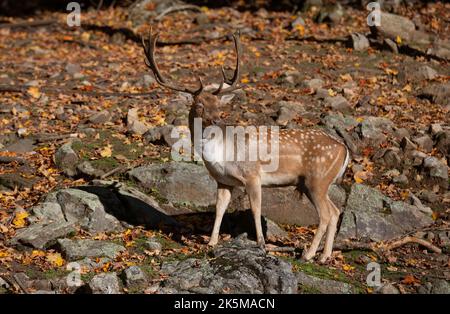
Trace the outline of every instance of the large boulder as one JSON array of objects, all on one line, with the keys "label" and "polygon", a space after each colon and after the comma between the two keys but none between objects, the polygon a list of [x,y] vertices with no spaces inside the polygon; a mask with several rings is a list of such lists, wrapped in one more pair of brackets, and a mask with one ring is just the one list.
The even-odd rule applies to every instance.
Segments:
[{"label": "large boulder", "polygon": [[[295,187],[281,187],[279,188],[263,188],[262,199],[262,211],[263,215],[279,223],[294,224],[303,226],[313,225],[319,223],[318,215],[316,210],[305,194],[301,194]],[[242,189],[234,189],[230,208],[238,210],[249,209],[250,205],[248,197]],[[330,197],[337,207],[343,209],[345,205],[346,195],[345,191],[340,187],[336,185],[332,185],[329,192]]]},{"label": "large boulder", "polygon": [[60,239],[57,241],[60,248],[66,259],[72,261],[82,259],[86,257],[107,257],[112,259],[119,255],[123,251],[126,249],[122,246],[111,242],[86,239],[75,240],[67,239]]},{"label": "large boulder", "polygon": [[93,277],[89,283],[88,287],[90,292],[94,294],[121,294],[121,289],[119,279],[116,273],[102,273]]},{"label": "large boulder", "polygon": [[213,253],[215,258],[208,260],[191,258],[181,261],[163,263],[161,272],[169,276],[162,284],[159,293],[234,293],[248,293],[252,294],[271,293],[278,293],[289,294],[297,292],[297,280],[292,270],[292,265],[282,259],[266,254],[264,250],[248,239],[244,235],[217,247]]},{"label": "large boulder", "polygon": [[395,201],[388,197],[383,195],[379,190],[360,184],[354,184],[351,189],[338,235],[339,239],[351,238],[356,239],[362,238],[377,241],[389,240],[402,235],[415,229],[429,225],[433,222],[430,213],[423,208],[418,206],[399,201]]},{"label": "large boulder", "polygon": [[170,163],[152,164],[133,169],[128,173],[130,178],[136,181],[138,185],[147,191],[156,190],[159,195],[166,200],[175,204],[191,205],[201,207],[207,207],[215,204],[217,185],[215,181],[210,176],[207,170],[204,166],[192,163],[176,162],[168,162]]}]

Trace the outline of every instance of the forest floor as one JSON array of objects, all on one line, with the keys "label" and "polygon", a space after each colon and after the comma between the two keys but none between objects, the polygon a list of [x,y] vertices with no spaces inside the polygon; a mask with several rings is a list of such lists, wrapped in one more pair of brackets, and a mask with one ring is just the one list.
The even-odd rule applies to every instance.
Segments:
[{"label": "forest floor", "polygon": [[[68,178],[55,164],[54,156],[57,149],[70,138],[80,138],[82,143],[77,149],[82,159],[91,161],[98,168],[107,172],[122,165],[130,169],[151,162],[167,162],[170,150],[168,146],[148,143],[143,136],[131,133],[127,125],[127,109],[137,107],[142,121],[151,127],[170,123],[165,108],[174,94],[151,82],[147,84],[143,76],[148,74],[139,37],[133,34],[147,34],[150,24],[134,27],[128,19],[126,8],[82,11],[81,27],[67,27],[65,13],[45,11],[26,20],[19,18],[3,18],[8,23],[44,22],[34,25],[0,26],[0,149],[14,142],[18,145],[16,151],[0,151],[0,184],[3,188],[0,192],[0,275],[25,271],[29,278],[53,278],[65,274],[66,261],[54,250],[38,250],[22,251],[7,245],[7,240],[28,223],[19,213],[36,204],[51,191],[86,184],[89,180],[83,177]],[[160,32],[161,41],[170,43],[156,49],[161,70],[180,84],[194,84],[193,74],[200,75],[207,84],[220,82],[220,65],[230,73],[235,59],[231,42],[225,38],[214,39],[217,34],[226,35],[236,28],[242,29],[241,40],[243,47],[241,84],[246,93],[245,102],[228,108],[227,121],[239,124],[273,124],[281,101],[302,102],[308,113],[292,120],[295,125],[316,126],[331,108],[317,104],[313,91],[302,86],[286,83],[285,79],[291,72],[299,82],[320,76],[330,96],[342,92],[344,86],[352,86],[346,95],[352,115],[357,119],[367,116],[387,117],[398,127],[408,129],[411,134],[428,129],[432,123],[449,128],[449,108],[417,96],[417,92],[427,84],[449,82],[450,70],[447,61],[372,48],[360,52],[346,46],[345,38],[352,32],[367,32],[366,11],[346,8],[346,18],[339,24],[316,23],[313,19],[313,11],[304,15],[305,26],[291,27],[296,17],[289,13],[260,10],[256,12],[241,12],[225,7],[214,9],[202,8],[201,13],[207,20],[198,19],[195,14],[182,12],[169,15],[151,27]],[[415,293],[428,282],[436,278],[450,281],[450,259],[447,253],[435,254],[416,244],[408,244],[384,254],[363,250],[336,250],[331,261],[324,265],[300,262],[301,249],[311,241],[315,228],[283,225],[289,236],[272,244],[297,247],[296,251],[270,253],[288,259],[295,268],[319,277],[352,283],[362,293],[372,293],[374,289],[366,285],[368,260],[381,263],[383,280],[394,283],[401,293]],[[153,278],[158,278],[157,267],[166,259],[184,259],[190,256],[207,256],[211,249],[206,245],[209,232],[178,238],[164,232],[136,227],[117,234],[88,234],[79,230],[80,238],[111,239],[128,248],[120,258],[100,266],[94,272],[119,271],[132,264],[145,265]],[[358,157],[351,161],[343,183],[348,189],[354,181],[379,189],[384,194],[396,200],[407,200],[409,193],[419,194],[424,190],[432,190],[437,196],[425,204],[433,210],[434,225],[424,232],[449,230],[450,199],[447,191],[414,180],[402,185],[393,183],[385,174],[388,168],[372,159],[377,150],[393,145],[387,140],[374,147],[366,146]],[[448,34],[449,6],[438,2],[428,4],[418,11],[421,21],[426,29],[445,39]],[[404,66],[428,65],[441,75],[432,81],[406,80],[401,77]],[[159,238],[163,244],[163,252],[151,256],[140,243],[149,236]],[[213,223],[213,214],[194,218],[189,223],[200,226]],[[169,42],[193,39],[199,39],[199,43],[174,45]],[[80,125],[95,129],[91,136],[80,133]],[[110,116],[104,121],[95,114],[106,110]],[[405,9],[402,15],[414,18],[415,10]],[[427,152],[430,156],[444,157],[437,149]],[[118,173],[110,178],[124,180],[123,174]],[[361,166],[364,173],[353,171],[355,165]]]}]

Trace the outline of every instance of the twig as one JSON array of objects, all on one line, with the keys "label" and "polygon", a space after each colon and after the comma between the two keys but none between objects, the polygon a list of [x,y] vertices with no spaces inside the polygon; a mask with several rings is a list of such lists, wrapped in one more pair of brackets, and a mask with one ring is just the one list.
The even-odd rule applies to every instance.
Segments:
[{"label": "twig", "polygon": [[117,173],[119,173],[127,171],[131,169],[133,167],[127,166],[129,167],[121,166],[120,166],[113,169],[108,172],[107,172],[101,176],[100,175],[100,179],[105,179]]},{"label": "twig", "polygon": [[412,236],[406,236],[398,240],[395,240],[384,243],[385,242],[362,242],[348,241],[340,243],[336,243],[335,248],[341,250],[345,251],[356,250],[364,250],[373,251],[377,253],[382,252],[389,251],[409,243],[415,243],[419,244],[432,251],[439,254],[442,253],[442,250],[428,241]]},{"label": "twig", "polygon": [[411,236],[408,236],[404,238],[393,242],[387,245],[386,248],[387,250],[391,250],[399,247],[408,243],[415,243],[419,244],[436,253],[441,254],[442,250],[436,246],[426,240]]},{"label": "twig", "polygon": [[158,21],[159,21],[165,16],[169,14],[181,11],[185,11],[187,10],[200,12],[201,10],[198,6],[194,5],[180,5],[176,6],[172,6],[165,10],[161,13],[153,20]]},{"label": "twig", "polygon": [[14,274],[12,277],[12,278],[17,284],[20,288],[25,294],[28,294],[28,292],[26,288],[24,286],[20,279]]}]

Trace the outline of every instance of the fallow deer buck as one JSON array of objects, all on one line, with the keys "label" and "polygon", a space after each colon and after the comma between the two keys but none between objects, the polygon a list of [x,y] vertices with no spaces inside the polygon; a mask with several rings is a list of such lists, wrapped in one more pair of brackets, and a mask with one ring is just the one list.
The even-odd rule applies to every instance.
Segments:
[{"label": "fallow deer buck", "polygon": [[[305,193],[317,210],[320,222],[310,247],[303,255],[304,259],[309,260],[314,257],[323,236],[327,232],[323,253],[320,258],[320,262],[324,262],[331,256],[333,243],[340,211],[330,199],[328,195],[329,186],[344,174],[349,160],[349,153],[345,145],[338,140],[323,132],[315,129],[303,130],[296,129],[280,130],[278,135],[266,129],[266,133],[253,136],[246,134],[244,145],[231,147],[236,150],[245,149],[249,151],[250,141],[266,140],[270,146],[277,145],[278,151],[278,166],[275,170],[267,171],[263,168],[267,160],[260,159],[239,161],[220,158],[228,148],[224,146],[227,142],[223,137],[205,138],[203,144],[210,149],[201,153],[207,169],[218,185],[215,221],[209,245],[217,244],[222,219],[231,198],[232,188],[239,186],[244,187],[249,198],[256,228],[257,242],[260,246],[265,244],[261,223],[261,201],[262,187],[296,186]],[[183,88],[167,82],[161,74],[155,60],[154,55],[158,34],[152,36],[151,31],[148,40],[142,40],[146,58],[146,64],[153,73],[157,82],[162,86],[176,91],[188,93],[193,96],[189,117],[189,126],[192,139],[196,136],[194,123],[196,118],[201,118],[202,126],[199,131],[203,134],[204,129],[212,125],[219,125],[221,114],[220,108],[223,102],[224,96],[218,97],[239,88],[237,84],[240,79],[240,56],[241,52],[239,33],[233,34],[234,44],[236,52],[236,66],[232,79],[228,80],[222,67],[222,82],[215,91],[209,92],[204,90],[202,80],[198,77],[199,87],[195,89]],[[205,158],[205,154],[209,154],[209,158]],[[222,130],[226,127],[222,125]]]}]

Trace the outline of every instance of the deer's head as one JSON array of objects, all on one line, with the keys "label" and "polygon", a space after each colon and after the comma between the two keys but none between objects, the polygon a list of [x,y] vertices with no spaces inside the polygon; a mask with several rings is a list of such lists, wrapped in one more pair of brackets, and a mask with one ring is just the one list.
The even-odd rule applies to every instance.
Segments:
[{"label": "deer's head", "polygon": [[[218,88],[213,91],[205,91],[202,80],[198,75],[198,88],[184,88],[168,82],[161,74],[155,60],[154,56],[158,33],[153,35],[151,31],[147,40],[142,39],[142,42],[146,58],[145,62],[147,66],[153,73],[156,81],[162,86],[172,90],[191,94],[193,98],[189,115],[190,122],[195,118],[202,118],[203,128],[213,124],[218,124],[221,116],[221,105],[227,102],[233,97],[228,94],[234,90],[240,88],[237,86],[240,76],[240,53],[241,49],[239,36],[239,32],[232,35],[236,52],[236,67],[232,78],[228,79],[222,66],[221,70],[222,74],[222,80]],[[227,83],[227,87],[223,86]]]}]

